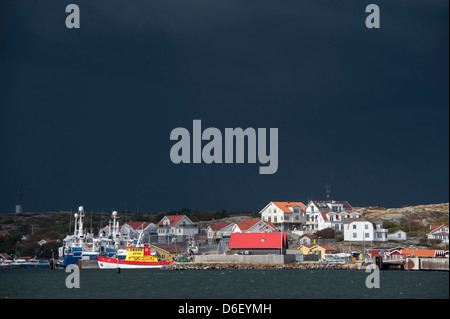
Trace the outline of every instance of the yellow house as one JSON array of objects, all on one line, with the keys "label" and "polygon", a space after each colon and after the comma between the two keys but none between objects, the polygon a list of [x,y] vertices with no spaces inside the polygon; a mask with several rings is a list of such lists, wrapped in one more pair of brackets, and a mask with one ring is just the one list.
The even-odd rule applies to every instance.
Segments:
[{"label": "yellow house", "polygon": [[304,255],[312,254],[311,249],[315,247],[315,245],[302,245],[297,249],[301,250]]},{"label": "yellow house", "polygon": [[325,254],[328,254],[337,253],[337,251],[335,248],[325,245],[302,245],[297,249],[301,250],[304,255],[312,254],[315,255],[320,255],[321,259],[325,259]]},{"label": "yellow house", "polygon": [[330,246],[324,245],[317,245],[310,249],[310,253],[311,252],[315,254],[320,254],[321,259],[325,259],[325,254],[328,254],[337,253],[337,250],[334,248]]}]

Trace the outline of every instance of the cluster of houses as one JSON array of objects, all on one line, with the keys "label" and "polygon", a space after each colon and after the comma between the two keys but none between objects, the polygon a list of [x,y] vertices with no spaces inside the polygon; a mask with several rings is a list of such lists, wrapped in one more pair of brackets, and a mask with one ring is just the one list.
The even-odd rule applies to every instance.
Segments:
[{"label": "cluster of houses", "polygon": [[[156,224],[144,222],[127,222],[120,227],[120,232],[124,239],[136,239],[142,231],[144,235],[144,241],[161,245],[165,244],[169,246],[174,243],[185,242],[196,237],[201,233],[211,242],[223,246],[233,253],[281,253],[288,248],[287,239],[282,233],[296,234],[300,236],[299,243],[306,254],[316,253],[323,255],[332,253],[335,249],[320,242],[321,238],[314,235],[317,231],[330,228],[341,233],[344,241],[355,242],[372,242],[403,241],[407,239],[405,232],[400,230],[393,233],[384,228],[382,219],[365,218],[346,201],[324,201],[314,200],[305,205],[301,202],[269,202],[259,213],[261,219],[249,219],[238,223],[224,222],[209,225],[206,230],[199,230],[198,225],[193,222],[185,215],[169,215],[164,217]],[[428,235],[429,239],[440,239],[448,244],[448,226],[442,225],[432,225]],[[108,226],[100,230],[101,234],[109,236],[112,228]]]},{"label": "cluster of houses", "polygon": [[[301,202],[282,202],[276,201],[268,203],[259,213],[260,219],[248,219],[238,223],[224,222],[213,224],[202,230],[185,215],[169,215],[162,218],[157,224],[146,222],[127,222],[120,226],[119,231],[122,238],[127,241],[139,238],[142,232],[144,242],[150,243],[160,250],[160,255],[165,255],[169,258],[182,252],[179,243],[192,242],[201,235],[216,247],[222,247],[221,252],[260,254],[281,254],[289,247],[286,233],[299,235],[300,248],[305,255],[312,254],[324,255],[336,252],[334,248],[326,245],[324,240],[314,234],[318,231],[330,228],[342,234],[344,241],[353,242],[372,242],[403,241],[407,239],[405,231],[400,230],[390,234],[384,227],[382,219],[371,219],[364,217],[346,201],[328,201],[312,200],[306,206]],[[445,243],[449,243],[449,225],[432,225],[427,235],[429,239],[438,239]],[[111,236],[112,229],[111,224],[99,230],[99,236]],[[39,242],[40,246],[51,241],[47,239]]]},{"label": "cluster of houses", "polygon": [[[346,201],[324,201],[314,200],[309,202],[306,206],[300,202],[271,202],[260,211],[261,219],[274,224],[282,231],[290,230],[308,232],[314,232],[328,228],[331,228],[344,234],[344,241],[388,241],[388,231],[382,228],[382,220],[363,218],[359,212],[354,210],[352,206]],[[402,233],[401,239],[406,239]]]},{"label": "cluster of houses", "polygon": [[397,246],[398,247],[375,247],[368,250],[369,255],[373,258],[378,255],[382,255],[392,259],[398,259],[405,256],[412,257],[428,257],[432,258],[441,257],[448,257],[449,251],[442,250],[426,249],[414,249]]}]

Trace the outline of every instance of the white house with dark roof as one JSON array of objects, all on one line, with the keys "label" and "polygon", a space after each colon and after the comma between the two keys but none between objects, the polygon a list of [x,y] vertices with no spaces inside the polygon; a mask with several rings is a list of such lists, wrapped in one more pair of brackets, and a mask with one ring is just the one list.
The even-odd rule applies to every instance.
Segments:
[{"label": "white house with dark roof", "polygon": [[154,223],[144,222],[126,222],[121,226],[119,231],[126,240],[138,239],[141,232],[143,233],[143,241],[149,243],[154,241],[151,240],[152,236],[156,236],[157,232],[157,228]]},{"label": "white house with dark roof", "polygon": [[348,218],[343,221],[343,225],[344,241],[357,241],[361,242],[368,241],[366,242],[378,241],[383,242],[388,241],[387,235],[388,231],[387,229],[383,229],[383,223],[382,219],[370,218],[364,218]]},{"label": "white house with dark roof", "polygon": [[353,207],[346,201],[324,201],[314,200],[309,202],[305,209],[305,230],[315,231],[330,228],[341,231],[343,230],[343,221],[348,218],[360,218],[361,214],[353,209]]},{"label": "white house with dark roof", "polygon": [[[118,230],[120,234],[125,241],[131,240],[139,238],[140,232],[143,232],[144,238],[144,242],[150,242],[150,236],[156,235],[157,231],[157,226],[153,223],[137,221],[138,222],[127,222],[122,225],[120,225]],[[105,237],[108,237],[112,235],[112,225],[108,225],[100,229],[99,234]]]}]

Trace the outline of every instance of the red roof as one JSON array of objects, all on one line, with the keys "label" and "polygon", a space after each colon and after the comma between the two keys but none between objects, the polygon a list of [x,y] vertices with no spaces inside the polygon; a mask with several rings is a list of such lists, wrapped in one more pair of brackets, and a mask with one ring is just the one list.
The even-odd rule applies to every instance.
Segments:
[{"label": "red roof", "polygon": [[281,248],[282,241],[285,247],[287,246],[286,233],[232,233],[230,239],[229,248],[245,249],[258,248]]},{"label": "red roof", "polygon": [[322,248],[327,251],[335,251],[338,250],[330,246],[326,245],[318,245],[315,247],[319,247]]},{"label": "red roof", "polygon": [[301,211],[306,209],[306,206],[301,202],[292,202],[286,201],[288,202],[271,202],[284,212],[287,213],[291,213],[294,211],[289,208],[295,206],[300,206]]},{"label": "red roof", "polygon": [[401,252],[401,254],[407,256],[426,257],[435,257],[436,251],[437,250],[414,249],[416,250],[410,249],[402,249]]},{"label": "red roof", "polygon": [[434,225],[430,225],[430,229],[433,230],[434,230],[442,226],[446,226],[444,227],[449,228],[449,227],[448,225],[440,224],[436,224]]},{"label": "red roof", "polygon": [[163,224],[164,219],[167,218],[170,222],[170,226],[174,226],[186,215],[167,215],[159,222],[158,222],[157,226],[162,226]]},{"label": "red roof", "polygon": [[222,222],[224,223],[220,223],[213,225],[210,226],[211,230],[216,231],[220,230],[232,224],[228,222]]},{"label": "red roof", "polygon": [[147,228],[150,224],[151,223],[145,222],[126,222],[125,224],[129,225],[131,227],[135,230],[141,229],[142,230]]},{"label": "red roof", "polygon": [[266,227],[267,226],[271,227],[274,231],[275,229],[274,225],[270,222],[266,222],[258,219],[250,219],[252,220],[247,220],[243,221],[238,224],[237,225],[241,231],[249,230],[251,228],[255,226],[258,222],[262,222],[263,226],[258,230],[260,230]]},{"label": "red roof", "polygon": [[264,221],[264,223],[272,228],[273,228],[274,231],[276,229],[274,225],[273,226],[272,222],[266,221]]},{"label": "red roof", "polygon": [[246,220],[239,223],[238,226],[240,230],[247,230],[254,226],[254,225],[260,221],[261,220],[256,219],[252,219],[250,220]]},{"label": "red roof", "polygon": [[4,259],[12,259],[11,256],[6,253],[0,253],[0,257],[2,257]]}]

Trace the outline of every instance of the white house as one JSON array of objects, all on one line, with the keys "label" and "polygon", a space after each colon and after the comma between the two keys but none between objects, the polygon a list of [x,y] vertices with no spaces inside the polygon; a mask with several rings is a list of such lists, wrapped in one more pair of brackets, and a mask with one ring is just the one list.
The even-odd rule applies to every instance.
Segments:
[{"label": "white house", "polygon": [[430,225],[430,228],[431,232],[427,234],[427,238],[430,239],[436,239],[441,240],[445,243],[449,243],[449,226],[447,225],[442,224],[440,225]]},{"label": "white house", "polygon": [[234,224],[231,231],[233,233],[270,233],[275,231],[276,230],[274,226],[271,222],[265,222],[261,220],[255,219],[250,219],[252,220],[247,220],[243,221],[238,224]]},{"label": "white house", "polygon": [[121,226],[119,231],[122,236],[126,240],[138,239],[141,232],[143,233],[143,240],[148,243],[152,242],[150,239],[152,235],[157,235],[157,227],[154,223],[144,222],[127,222]]},{"label": "white house", "polygon": [[261,216],[261,220],[267,222],[271,222],[275,226],[283,230],[292,230],[295,228],[299,228],[305,221],[305,205],[301,202],[291,202],[271,202],[264,207],[259,213]]},{"label": "white house", "polygon": [[194,235],[198,233],[198,226],[191,221],[186,215],[166,215],[161,221],[156,224],[157,228],[158,236],[158,242],[171,242],[176,241],[183,240]]},{"label": "white house", "polygon": [[207,229],[207,238],[210,239],[216,239],[229,238],[231,234],[232,230],[235,225],[235,224],[227,222],[222,222],[224,223],[219,223],[214,225],[210,225]]},{"label": "white house", "polygon": [[304,235],[300,237],[299,242],[300,245],[312,245],[316,244],[317,240],[317,237],[314,235]]},{"label": "white house", "polygon": [[387,236],[387,238],[390,242],[390,240],[395,241],[403,241],[407,240],[407,233],[402,230],[398,230],[392,233],[388,233]]},{"label": "white house", "polygon": [[54,243],[54,242],[58,243],[61,241],[58,239],[43,239],[38,242],[37,243],[41,246],[48,243]]},{"label": "white house", "polygon": [[348,218],[343,221],[343,225],[344,241],[358,241],[362,242],[367,241],[379,241],[383,242],[387,241],[387,229],[382,228],[383,223],[381,219],[358,218],[354,219],[352,218]]},{"label": "white house", "polygon": [[343,221],[349,218],[360,218],[361,214],[358,212],[353,210],[353,207],[346,201],[324,201],[314,200],[309,202],[305,209],[305,230],[315,231],[327,228],[331,228],[342,231],[343,229]]}]

